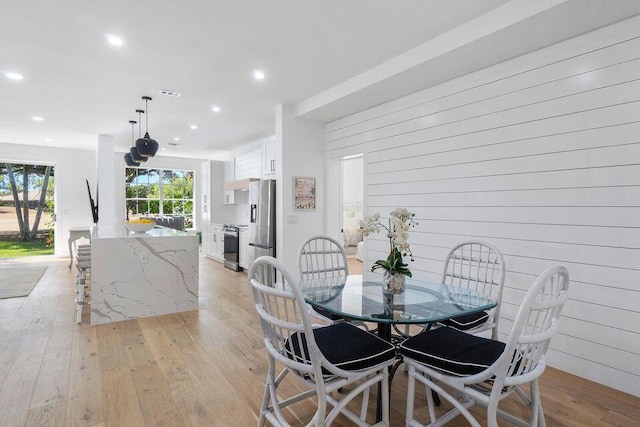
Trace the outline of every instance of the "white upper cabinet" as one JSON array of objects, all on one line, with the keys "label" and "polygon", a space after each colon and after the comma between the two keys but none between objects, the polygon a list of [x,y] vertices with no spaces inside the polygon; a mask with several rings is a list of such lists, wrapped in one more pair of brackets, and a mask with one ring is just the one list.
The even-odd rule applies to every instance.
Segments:
[{"label": "white upper cabinet", "polygon": [[[207,231],[208,225],[216,223],[221,224],[234,222],[235,214],[235,206],[225,204],[225,162],[213,160],[202,163],[201,169],[202,174],[201,191],[201,223],[200,227],[204,234]],[[203,246],[209,243],[203,243]]]},{"label": "white upper cabinet", "polygon": [[232,158],[224,163],[223,168],[224,185],[223,196],[223,203],[228,204],[235,204],[234,190],[227,190],[227,184],[235,180],[235,159]]},{"label": "white upper cabinet", "polygon": [[264,140],[263,157],[264,160],[263,165],[263,175],[270,175],[276,173],[276,145],[275,136],[273,137],[269,137]]},{"label": "white upper cabinet", "polygon": [[261,172],[262,155],[261,150],[255,150],[235,156],[235,180],[244,180],[252,178],[260,178]]}]

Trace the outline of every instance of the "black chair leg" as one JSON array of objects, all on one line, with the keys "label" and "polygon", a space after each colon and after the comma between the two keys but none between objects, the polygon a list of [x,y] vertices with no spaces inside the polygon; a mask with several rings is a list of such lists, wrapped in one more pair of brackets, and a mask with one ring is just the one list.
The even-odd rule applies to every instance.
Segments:
[{"label": "black chair leg", "polygon": [[431,392],[434,402],[435,405],[439,407],[441,405],[441,401],[438,394],[433,390],[431,390]]}]

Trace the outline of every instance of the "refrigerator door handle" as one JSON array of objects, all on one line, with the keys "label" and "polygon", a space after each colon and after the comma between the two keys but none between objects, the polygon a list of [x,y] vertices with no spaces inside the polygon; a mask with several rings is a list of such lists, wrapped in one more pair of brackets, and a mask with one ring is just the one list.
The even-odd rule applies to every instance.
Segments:
[{"label": "refrigerator door handle", "polygon": [[258,244],[256,243],[249,243],[249,246],[253,246],[254,247],[263,249],[267,249],[267,250],[272,248],[271,246]]},{"label": "refrigerator door handle", "polygon": [[257,217],[257,205],[255,204],[251,204],[250,209],[250,222],[252,223],[256,223]]}]

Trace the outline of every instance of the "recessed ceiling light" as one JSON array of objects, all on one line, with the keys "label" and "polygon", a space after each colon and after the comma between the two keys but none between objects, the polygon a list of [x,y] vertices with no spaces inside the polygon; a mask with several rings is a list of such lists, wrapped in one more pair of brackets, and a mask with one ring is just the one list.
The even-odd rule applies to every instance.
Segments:
[{"label": "recessed ceiling light", "polygon": [[108,42],[113,46],[121,46],[123,45],[123,41],[120,37],[113,35],[108,34],[104,37],[106,37]]},{"label": "recessed ceiling light", "polygon": [[265,77],[265,75],[263,71],[259,70],[255,70],[253,73],[254,78],[257,80],[263,80]]},{"label": "recessed ceiling light", "polygon": [[24,78],[21,74],[13,72],[6,72],[5,75],[8,78],[14,80],[23,80]]},{"label": "recessed ceiling light", "polygon": [[199,127],[196,125],[190,125],[190,129],[195,130]]},{"label": "recessed ceiling light", "polygon": [[44,141],[48,142],[52,142],[54,140],[51,138],[45,138]]},{"label": "recessed ceiling light", "polygon": [[167,148],[163,147],[162,146],[161,151],[166,151],[166,149]]},{"label": "recessed ceiling light", "polygon": [[176,141],[180,141],[180,138],[178,137],[174,137],[173,140]]},{"label": "recessed ceiling light", "polygon": [[34,116],[33,115],[32,120],[40,122],[44,120],[44,118],[39,116]]},{"label": "recessed ceiling light", "polygon": [[218,106],[213,106],[212,109],[212,111],[217,113],[221,111],[221,108]]}]

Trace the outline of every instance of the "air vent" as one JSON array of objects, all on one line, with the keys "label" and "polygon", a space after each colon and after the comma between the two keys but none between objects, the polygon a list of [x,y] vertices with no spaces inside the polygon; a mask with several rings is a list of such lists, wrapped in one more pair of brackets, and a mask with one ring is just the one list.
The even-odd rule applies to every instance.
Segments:
[{"label": "air vent", "polygon": [[162,95],[173,97],[179,97],[183,94],[174,91],[168,90],[161,90],[158,92]]},{"label": "air vent", "polygon": [[173,146],[177,146],[181,145],[181,144],[174,142],[169,142],[168,145]]}]

